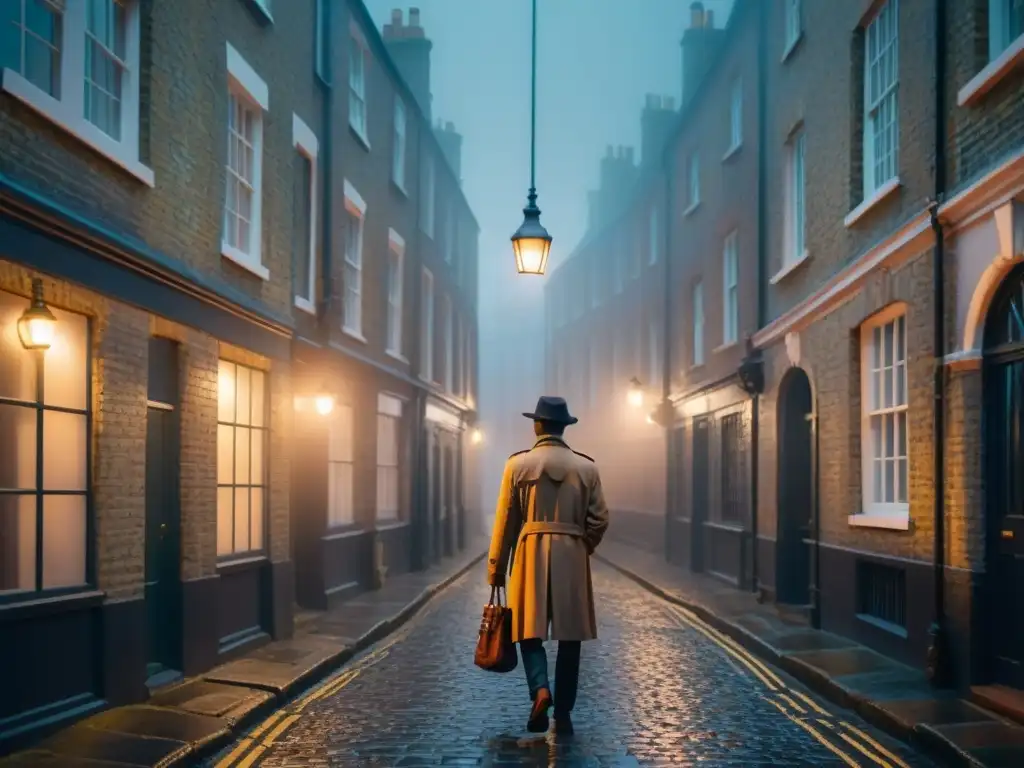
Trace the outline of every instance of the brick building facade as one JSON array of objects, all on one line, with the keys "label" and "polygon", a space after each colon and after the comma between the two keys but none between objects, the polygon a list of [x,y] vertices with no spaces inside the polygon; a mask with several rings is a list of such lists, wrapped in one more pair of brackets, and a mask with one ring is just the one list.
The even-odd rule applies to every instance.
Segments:
[{"label": "brick building facade", "polygon": [[[809,620],[963,686],[990,683],[1023,687],[1024,636],[997,623],[1016,595],[1019,506],[1017,421],[1021,394],[1019,309],[1024,241],[1024,81],[1017,66],[1024,56],[1024,23],[1019,4],[998,0],[889,0],[845,4],[737,2],[727,25],[698,46],[705,63],[684,65],[684,101],[661,163],[671,216],[665,219],[671,299],[661,325],[673,331],[665,356],[671,375],[655,419],[669,429],[667,503],[662,515],[670,558],[806,612]],[[565,359],[569,329],[553,329],[549,361]],[[682,47],[709,25],[697,2]],[[656,180],[636,186],[623,206],[639,205]],[[740,297],[736,322],[724,311],[733,282]],[[575,266],[578,255],[552,276],[551,293]],[[622,226],[611,222],[598,239],[613,242]],[[597,328],[601,309],[575,323]],[[743,147],[733,154],[724,147],[737,135]],[[740,112],[738,133],[725,120]],[[735,348],[716,349],[735,335]],[[739,449],[723,450],[727,436]]]},{"label": "brick building facade", "polygon": [[[101,2],[89,17],[82,2],[23,17],[25,4],[7,4],[0,16],[5,34],[0,63],[0,430],[5,460],[0,479],[0,672],[6,694],[0,704],[0,751],[103,706],[144,700],[150,687],[206,670],[270,638],[291,635],[294,602],[313,608],[379,582],[388,571],[417,567],[458,546],[476,516],[464,510],[462,488],[475,482],[462,461],[463,436],[476,411],[476,224],[457,180],[457,138],[450,126],[436,130],[408,83],[430,83],[400,71],[362,3],[293,2],[284,13],[268,0],[219,0],[216,4]],[[420,275],[432,268],[438,307],[452,306],[452,332],[439,320],[429,343],[446,378],[422,377]],[[52,344],[43,352],[27,350],[18,334],[19,320],[36,289],[57,318]],[[420,235],[425,196],[446,237],[434,248]],[[436,551],[423,551],[419,531],[447,531]],[[439,459],[429,460],[428,439],[446,447]],[[420,157],[434,162],[429,183],[423,183]]]}]

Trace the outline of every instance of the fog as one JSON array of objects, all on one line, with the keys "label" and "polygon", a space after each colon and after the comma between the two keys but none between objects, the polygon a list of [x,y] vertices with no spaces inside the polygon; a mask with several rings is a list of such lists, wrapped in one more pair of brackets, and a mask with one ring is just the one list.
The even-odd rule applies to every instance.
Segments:
[{"label": "fog", "polygon": [[[505,457],[532,444],[532,427],[520,414],[534,406],[543,389],[544,318],[543,299],[544,277],[516,276],[509,236],[521,223],[529,182],[530,140],[530,41],[531,3],[527,0],[419,0],[422,26],[432,42],[432,117],[452,122],[463,136],[462,175],[465,192],[480,224],[479,361],[481,426],[484,432],[481,507],[485,513],[492,508]],[[689,3],[682,0],[543,0],[538,3],[537,143],[537,186],[541,220],[553,238],[549,273],[568,256],[586,231],[587,191],[596,187],[599,163],[607,145],[632,145],[639,156],[640,115],[646,93],[672,96],[679,104],[681,88],[680,40],[689,18]],[[379,28],[389,20],[391,8],[403,7],[391,0],[365,0]],[[733,0],[704,0],[705,7],[715,12],[716,26],[724,26]]]}]

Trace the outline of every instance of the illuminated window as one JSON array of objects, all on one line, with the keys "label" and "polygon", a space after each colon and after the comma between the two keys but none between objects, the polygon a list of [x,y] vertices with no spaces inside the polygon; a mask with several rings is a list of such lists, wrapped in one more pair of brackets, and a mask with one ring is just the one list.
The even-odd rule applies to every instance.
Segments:
[{"label": "illuminated window", "polygon": [[328,442],[328,497],[327,524],[329,528],[348,525],[354,523],[354,477],[353,408],[347,405],[338,405],[332,412],[329,425]]}]

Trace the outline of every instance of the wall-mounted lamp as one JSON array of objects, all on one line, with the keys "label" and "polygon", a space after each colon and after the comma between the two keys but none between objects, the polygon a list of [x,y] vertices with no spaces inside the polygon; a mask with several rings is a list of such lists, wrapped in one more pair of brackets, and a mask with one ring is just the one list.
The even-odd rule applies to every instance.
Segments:
[{"label": "wall-mounted lamp", "polygon": [[474,428],[471,432],[470,438],[473,445],[477,445],[483,442],[483,432],[478,428]]},{"label": "wall-mounted lamp", "polygon": [[18,332],[22,345],[28,350],[37,350],[44,351],[50,348],[53,342],[55,334],[56,318],[46,305],[43,296],[42,280],[38,278],[33,278],[33,297],[31,305],[24,312],[18,322]]},{"label": "wall-mounted lamp", "polygon": [[328,394],[319,394],[314,399],[314,406],[317,413],[323,416],[327,416],[333,411],[334,405],[334,397]]},{"label": "wall-mounted lamp", "polygon": [[632,407],[637,408],[641,407],[643,404],[644,395],[642,385],[638,378],[634,377],[630,381],[630,387],[628,393],[628,402]]}]

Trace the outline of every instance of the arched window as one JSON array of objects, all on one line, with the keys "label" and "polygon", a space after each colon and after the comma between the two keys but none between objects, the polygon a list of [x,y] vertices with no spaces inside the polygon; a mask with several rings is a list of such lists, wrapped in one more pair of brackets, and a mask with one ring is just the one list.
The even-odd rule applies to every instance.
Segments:
[{"label": "arched window", "polygon": [[996,349],[1009,346],[1024,345],[1024,265],[1019,265],[1007,275],[999,289],[990,307],[986,322],[984,343],[986,349]]}]

